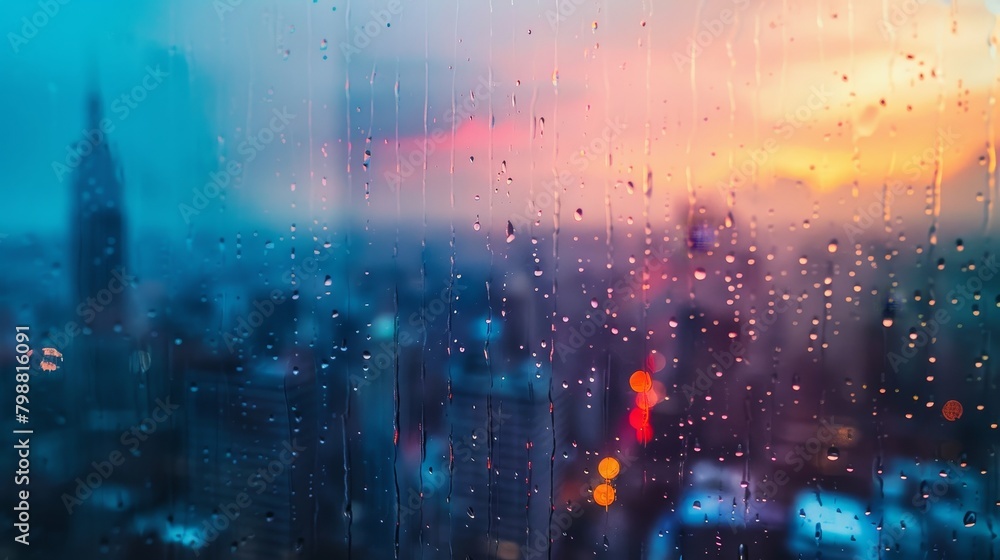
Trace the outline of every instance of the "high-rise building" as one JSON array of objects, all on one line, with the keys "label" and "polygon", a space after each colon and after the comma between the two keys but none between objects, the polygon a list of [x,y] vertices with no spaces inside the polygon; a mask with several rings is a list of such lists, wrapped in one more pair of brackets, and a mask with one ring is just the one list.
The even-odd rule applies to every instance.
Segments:
[{"label": "high-rise building", "polygon": [[[311,528],[315,505],[307,472],[316,465],[317,399],[315,372],[308,359],[287,355],[278,364],[268,360],[254,361],[245,372],[221,361],[212,369],[189,368],[184,376],[198,390],[185,398],[186,427],[183,438],[188,464],[188,501],[195,515],[189,519],[197,528],[200,545],[216,551],[228,549],[235,542],[240,544],[233,558],[292,558],[297,550],[314,551],[316,537]],[[205,524],[225,515],[231,518],[222,530],[210,532]]]},{"label": "high-rise building", "polygon": [[177,465],[156,458],[175,455],[177,446],[171,397],[167,384],[169,361],[160,359],[169,348],[159,337],[139,343],[129,326],[129,298],[135,293],[131,272],[127,269],[123,177],[111,148],[100,95],[94,90],[87,97],[87,120],[82,134],[69,147],[79,160],[66,162],[73,170],[70,186],[71,212],[68,221],[67,243],[71,288],[66,324],[75,325],[76,331],[61,330],[52,340],[63,357],[62,367],[43,378],[65,405],[60,412],[65,421],[50,431],[53,438],[59,438],[63,466],[58,475],[66,481],[95,480],[109,457],[118,456],[123,465],[87,495],[80,482],[67,486],[80,503],[74,505],[78,521],[74,521],[68,543],[95,543],[113,527],[124,523],[123,506],[146,512],[155,510],[168,496],[151,481],[169,479]]},{"label": "high-rise building", "polygon": [[126,264],[125,221],[123,203],[123,177],[110,147],[100,95],[95,90],[88,95],[86,132],[70,147],[80,156],[71,185],[72,199],[68,245],[72,272],[71,317],[82,329],[65,355],[64,389],[75,406],[68,412],[77,425],[100,431],[119,431],[135,422],[135,413],[145,410],[145,406],[138,406],[138,394],[129,383],[129,347],[125,337],[129,290]]},{"label": "high-rise building", "polygon": [[[126,267],[125,248],[125,222],[123,204],[123,177],[110,148],[107,134],[102,129],[103,113],[100,95],[92,91],[87,100],[88,119],[85,132],[76,145],[76,152],[82,155],[73,180],[73,203],[69,245],[71,253],[76,303],[85,303],[90,298],[99,298],[101,290],[108,289],[115,277],[113,273]],[[96,333],[110,331],[125,320],[124,313],[126,308],[124,298],[114,298],[105,305],[98,302],[100,308],[89,325]]]}]

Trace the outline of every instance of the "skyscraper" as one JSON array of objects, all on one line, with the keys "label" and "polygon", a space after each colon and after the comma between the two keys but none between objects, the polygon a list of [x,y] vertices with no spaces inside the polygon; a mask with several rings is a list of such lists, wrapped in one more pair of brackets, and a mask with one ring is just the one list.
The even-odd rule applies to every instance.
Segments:
[{"label": "skyscraper", "polygon": [[[77,143],[75,149],[81,156],[72,185],[74,198],[69,245],[72,257],[76,302],[85,303],[90,298],[98,298],[100,290],[108,288],[113,278],[113,271],[125,267],[125,222],[123,214],[123,180],[110,148],[107,135],[102,129],[103,112],[100,94],[91,91],[87,100],[88,122],[83,136]],[[103,305],[89,326],[96,332],[110,332],[114,324],[123,321],[124,298],[115,298],[107,305]]]},{"label": "skyscraper", "polygon": [[[123,178],[111,150],[100,95],[95,88],[89,93],[87,101],[87,120],[83,133],[70,147],[79,157],[72,183],[72,200],[68,243],[73,285],[71,315],[84,331],[66,354],[65,389],[77,404],[69,414],[94,430],[120,430],[134,421],[136,396],[127,382],[129,351],[123,334],[128,294],[120,274],[126,271],[123,196]],[[128,416],[118,415],[116,411],[132,411]]]}]

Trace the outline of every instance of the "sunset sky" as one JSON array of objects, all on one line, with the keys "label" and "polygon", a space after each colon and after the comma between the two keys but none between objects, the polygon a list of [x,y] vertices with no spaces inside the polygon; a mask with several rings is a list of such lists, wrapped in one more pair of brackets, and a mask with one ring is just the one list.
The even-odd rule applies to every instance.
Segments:
[{"label": "sunset sky", "polygon": [[[7,106],[24,108],[7,117],[14,134],[4,135],[3,168],[18,205],[50,199],[54,213],[64,211],[67,190],[52,171],[83,128],[83,95],[96,72],[107,105],[139,83],[148,64],[161,65],[172,74],[112,134],[131,186],[129,203],[143,223],[178,226],[181,216],[161,208],[191,202],[192,190],[206,184],[209,173],[240,157],[235,146],[266,125],[271,109],[285,107],[297,116],[282,137],[246,166],[245,184],[213,212],[249,211],[274,224],[352,215],[371,220],[395,219],[396,136],[403,171],[401,207],[425,206],[430,220],[493,220],[497,229],[525,209],[526,196],[547,189],[559,174],[564,222],[581,208],[583,225],[604,229],[606,199],[615,221],[641,215],[647,177],[652,177],[651,213],[684,219],[689,190],[714,215],[722,215],[727,199],[719,188],[735,173],[736,216],[772,211],[775,224],[803,219],[803,208],[821,206],[818,222],[839,223],[855,213],[851,183],[865,204],[888,178],[915,180],[915,193],[902,202],[925,206],[925,186],[933,182],[941,148],[941,221],[982,221],[995,135],[990,116],[996,81],[996,2],[707,0],[702,2],[367,2],[188,2],[69,4],[27,41],[11,39],[38,8],[30,1],[9,2],[0,9],[8,43],[1,56],[9,80],[32,82],[43,68],[65,68],[46,91],[5,88]],[[22,142],[41,146],[26,157],[13,155]],[[32,219],[8,208],[6,221]],[[461,119],[449,120],[453,99]],[[453,180],[456,210],[449,207]],[[208,217],[194,227],[212,227]]]}]

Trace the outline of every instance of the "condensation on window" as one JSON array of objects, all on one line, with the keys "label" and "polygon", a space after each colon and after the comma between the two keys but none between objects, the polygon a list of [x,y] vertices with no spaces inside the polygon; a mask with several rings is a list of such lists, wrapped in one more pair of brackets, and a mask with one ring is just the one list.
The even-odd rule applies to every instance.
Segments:
[{"label": "condensation on window", "polygon": [[74,558],[769,559],[996,558],[1000,500],[998,377],[993,337],[1000,325],[997,158],[999,3],[994,0],[775,0],[468,2],[435,0],[84,2],[44,1],[3,5],[9,130],[0,153],[7,194],[0,244],[5,265],[0,306],[10,343],[0,347],[11,374],[4,393],[12,401],[7,525],[12,531],[0,553],[18,558]]}]

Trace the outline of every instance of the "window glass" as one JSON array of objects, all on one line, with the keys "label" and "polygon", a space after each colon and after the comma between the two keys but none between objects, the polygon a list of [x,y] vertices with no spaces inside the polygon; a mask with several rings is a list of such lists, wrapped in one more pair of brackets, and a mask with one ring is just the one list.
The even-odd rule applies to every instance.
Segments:
[{"label": "window glass", "polygon": [[449,0],[180,0],[168,2],[17,0],[0,5],[8,133],[0,136],[0,175],[5,186],[0,231],[3,398],[7,403],[6,537],[0,556],[15,558],[777,559],[995,558],[1000,497],[996,346],[1000,301],[997,157],[999,2],[921,0],[469,1]]}]

